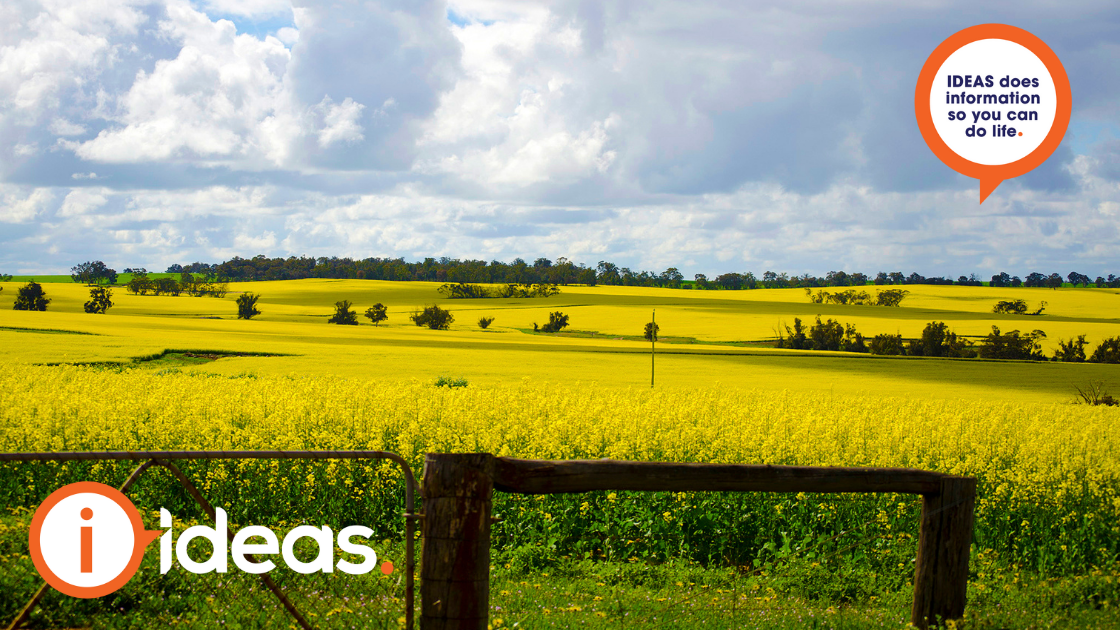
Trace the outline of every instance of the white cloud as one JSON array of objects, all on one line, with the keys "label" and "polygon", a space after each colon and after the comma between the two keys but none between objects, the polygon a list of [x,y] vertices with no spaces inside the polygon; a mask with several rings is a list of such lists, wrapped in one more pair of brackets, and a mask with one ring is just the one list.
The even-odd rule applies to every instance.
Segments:
[{"label": "white cloud", "polygon": [[87,131],[85,127],[79,124],[71,122],[63,118],[56,118],[52,123],[50,127],[51,132],[59,136],[72,136],[85,134]]},{"label": "white cloud", "polygon": [[0,4],[0,21],[7,25],[0,33],[0,120],[12,116],[21,124],[33,124],[48,112],[59,108],[64,94],[71,91],[81,92],[91,78],[115,63],[119,48],[112,38],[135,33],[145,16],[131,2],[106,0],[65,1],[53,0],[40,3],[17,2]]},{"label": "white cloud", "polygon": [[[255,248],[273,254],[525,257],[566,255],[590,263],[606,258],[637,269],[676,265],[694,272],[777,269],[821,273],[833,268],[902,267],[933,274],[1033,264],[1106,266],[1115,260],[1120,202],[1120,145],[1060,151],[1033,174],[1007,182],[981,207],[974,186],[932,158],[913,125],[913,74],[937,42],[956,29],[955,8],[847,3],[612,2],[470,0],[355,3],[209,0],[13,0],[0,3],[0,155],[0,220],[13,224],[0,235],[0,266],[43,264],[97,247],[127,248],[127,265],[252,255]],[[1013,6],[1024,29],[1042,25],[1077,87],[1079,110],[1107,129],[1117,125],[1117,36],[1098,25],[1116,23],[1120,12],[1105,5],[1020,3]],[[996,19],[1003,8],[966,7],[975,22]]]},{"label": "white cloud", "polygon": [[[450,173],[469,181],[501,185],[524,186],[541,182],[570,182],[605,172],[618,155],[608,147],[611,139],[610,129],[619,123],[619,115],[609,110],[597,118],[574,110],[565,88],[575,81],[569,73],[580,69],[581,38],[579,32],[547,11],[526,4],[519,12],[500,11],[506,20],[489,24],[477,22],[453,29],[463,46],[463,76],[452,90],[444,95],[441,105],[427,125],[422,144],[426,151],[422,169]],[[468,15],[480,13],[474,8],[456,6]],[[534,64],[523,63],[529,57],[540,61]],[[497,7],[483,6],[484,11],[493,12]]]},{"label": "white cloud", "polygon": [[122,113],[117,119],[121,126],[101,131],[95,139],[70,146],[80,158],[102,162],[117,163],[150,161],[205,160],[246,162],[250,167],[264,158],[275,164],[289,155],[286,149],[275,145],[284,134],[273,134],[275,120],[282,119],[298,124],[291,112],[283,85],[284,71],[291,54],[277,38],[258,39],[248,35],[237,35],[234,23],[224,20],[216,22],[182,2],[171,2],[167,8],[167,19],[158,24],[162,35],[183,45],[175,59],[158,60],[150,73],[141,71],[129,91],[119,99]]},{"label": "white cloud", "polygon": [[288,46],[294,45],[299,39],[299,32],[297,29],[290,27],[283,27],[278,30],[276,35],[278,39]]},{"label": "white cloud", "polygon": [[108,202],[111,191],[107,189],[77,188],[71,190],[64,199],[57,213],[58,217],[75,217],[86,214],[103,206]]},{"label": "white cloud", "polygon": [[235,236],[233,245],[237,251],[255,252],[272,250],[276,246],[277,242],[276,236],[274,232],[269,231],[259,235],[239,234]]},{"label": "white cloud", "polygon": [[40,215],[54,199],[54,194],[47,188],[36,188],[24,195],[19,187],[0,184],[0,222],[9,223],[26,223]]},{"label": "white cloud", "polygon": [[339,142],[351,144],[364,140],[363,132],[364,128],[359,121],[363,110],[365,106],[348,97],[340,104],[334,104],[328,95],[315,109],[323,117],[323,127],[318,134],[318,143],[320,147],[325,148]]}]

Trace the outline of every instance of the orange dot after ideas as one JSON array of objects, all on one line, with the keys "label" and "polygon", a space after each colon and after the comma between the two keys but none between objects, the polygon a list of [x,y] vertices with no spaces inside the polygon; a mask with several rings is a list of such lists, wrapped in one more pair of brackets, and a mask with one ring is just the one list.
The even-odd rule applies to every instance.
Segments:
[{"label": "orange dot after ideas", "polygon": [[941,161],[957,172],[980,181],[980,204],[986,199],[1002,181],[1022,175],[1041,165],[1056,149],[1064,137],[1070,120],[1072,99],[1068,77],[1056,54],[1040,39],[1025,30],[1002,24],[983,24],[959,31],[940,44],[927,59],[920,73],[915,92],[915,111],[919,129],[928,146]]}]

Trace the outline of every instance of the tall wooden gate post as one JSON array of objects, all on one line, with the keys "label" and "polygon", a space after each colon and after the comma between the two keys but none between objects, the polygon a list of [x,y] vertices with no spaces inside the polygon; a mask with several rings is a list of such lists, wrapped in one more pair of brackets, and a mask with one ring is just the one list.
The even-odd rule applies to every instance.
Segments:
[{"label": "tall wooden gate post", "polygon": [[489,602],[490,533],[492,505],[494,458],[489,454],[440,454],[428,453],[425,460],[422,487],[424,515],[422,524],[421,593],[421,630],[485,630],[488,624]]},{"label": "tall wooden gate post", "polygon": [[940,494],[924,494],[914,584],[915,589],[912,610],[912,625],[923,628],[949,620],[962,618],[965,610],[970,549],[973,528],[976,481],[973,477],[942,477]]}]

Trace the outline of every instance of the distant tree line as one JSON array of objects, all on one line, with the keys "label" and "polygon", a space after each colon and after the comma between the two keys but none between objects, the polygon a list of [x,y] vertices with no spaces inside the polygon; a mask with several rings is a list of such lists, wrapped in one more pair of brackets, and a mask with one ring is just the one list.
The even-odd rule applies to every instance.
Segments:
[{"label": "distant tree line", "polygon": [[[602,260],[593,267],[575,263],[564,257],[553,260],[541,257],[530,263],[518,257],[511,262],[429,257],[417,262],[408,262],[402,258],[274,257],[259,255],[249,259],[238,257],[216,264],[196,262],[188,265],[174,264],[167,268],[168,273],[202,274],[230,281],[254,281],[317,278],[492,284],[612,285],[702,289],[740,290],[767,288],[810,288],[876,285],[948,285],[981,286],[984,282],[975,274],[954,279],[950,276],[927,277],[915,272],[905,275],[901,272],[879,272],[873,277],[860,272],[831,271],[820,277],[808,274],[798,275],[768,271],[757,277],[751,272],[727,272],[710,279],[704,274],[695,274],[693,281],[687,282],[678,268],[671,267],[661,272],[637,271]],[[991,277],[990,284],[997,287],[1056,287],[1065,282],[1075,285],[1120,288],[1120,277],[1111,274],[1094,278],[1072,271],[1064,277],[1060,274],[1029,273],[1024,280],[1002,272]]]}]

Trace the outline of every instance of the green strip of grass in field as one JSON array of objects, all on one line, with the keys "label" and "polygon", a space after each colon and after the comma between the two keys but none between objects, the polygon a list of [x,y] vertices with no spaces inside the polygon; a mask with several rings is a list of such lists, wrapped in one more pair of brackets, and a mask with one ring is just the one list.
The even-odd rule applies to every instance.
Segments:
[{"label": "green strip of grass in field", "polygon": [[48,329],[30,328],[18,327],[0,326],[0,330],[3,330],[15,332],[24,332],[44,334],[68,334],[79,335],[102,336],[95,333],[58,329]]}]

